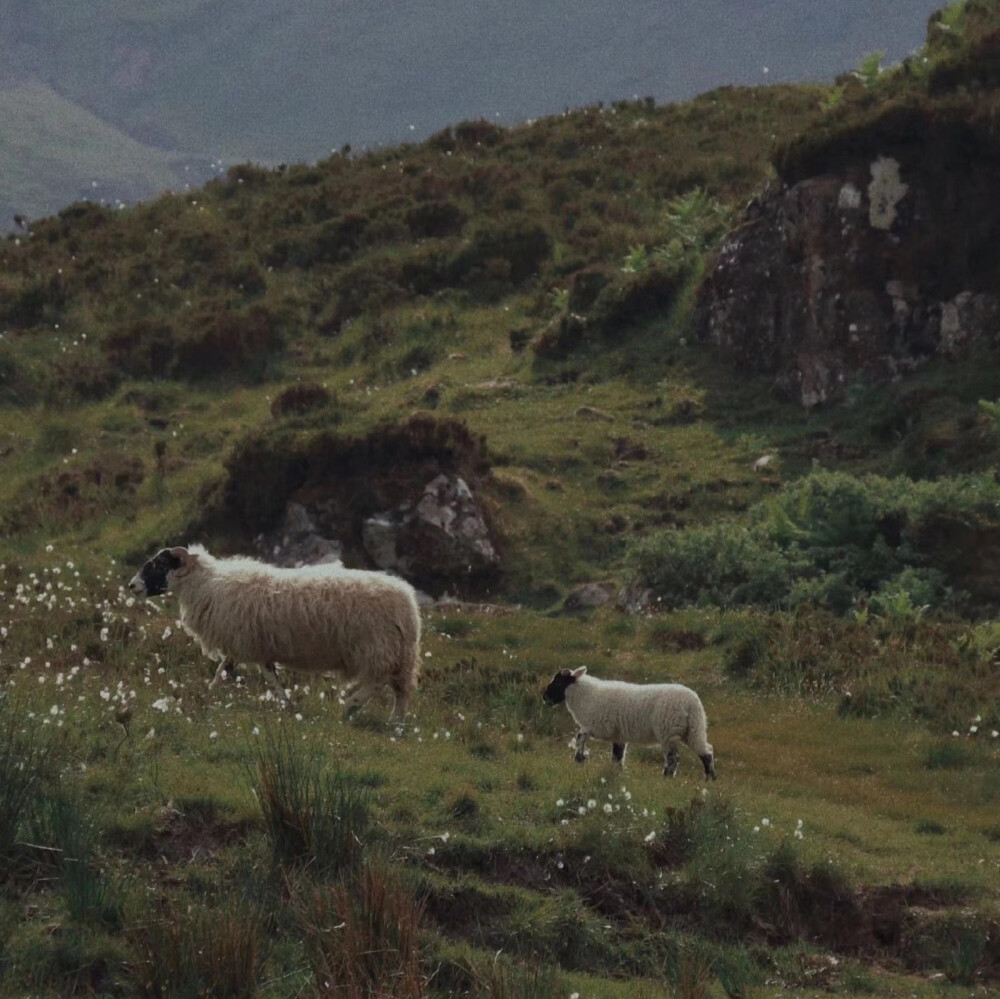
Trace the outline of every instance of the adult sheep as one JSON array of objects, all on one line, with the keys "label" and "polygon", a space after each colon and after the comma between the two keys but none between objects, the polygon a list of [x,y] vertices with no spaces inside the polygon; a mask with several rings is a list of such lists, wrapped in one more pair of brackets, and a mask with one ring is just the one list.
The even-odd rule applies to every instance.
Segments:
[{"label": "adult sheep", "polygon": [[575,761],[583,763],[589,754],[585,750],[586,740],[591,737],[612,742],[612,759],[622,766],[628,742],[659,743],[664,751],[664,775],[674,777],[678,764],[677,742],[682,740],[699,756],[704,767],[706,779],[715,779],[714,752],[707,740],[707,720],[703,705],[694,690],[679,684],[639,684],[603,680],[587,675],[586,666],[574,670],[564,669],[556,673],[542,695],[549,706],[564,702],[579,727],[576,739]]},{"label": "adult sheep", "polygon": [[421,623],[415,593],[405,581],[379,572],[346,569],[339,565],[318,565],[292,569],[276,567],[245,557],[215,558],[200,546],[165,548],[145,563],[128,585],[135,594],[154,597],[170,590],[178,594],[181,624],[200,644],[204,654],[222,659],[211,685],[217,684],[226,668],[237,662],[259,662],[286,707],[290,702],[275,673],[275,664],[304,672],[334,672],[351,682],[345,704],[345,718],[353,714],[387,684],[395,695],[393,718],[402,720],[417,684]]}]

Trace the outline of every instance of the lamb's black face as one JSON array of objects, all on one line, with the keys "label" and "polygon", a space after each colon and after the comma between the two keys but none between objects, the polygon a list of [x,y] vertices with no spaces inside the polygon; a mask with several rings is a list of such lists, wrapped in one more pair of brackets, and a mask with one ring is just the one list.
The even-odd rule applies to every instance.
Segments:
[{"label": "lamb's black face", "polygon": [[144,564],[142,568],[133,578],[129,584],[131,590],[139,596],[157,596],[166,592],[168,588],[168,581],[167,576],[170,571],[178,569],[182,565],[182,561],[168,549],[163,549],[155,556]]},{"label": "lamb's black face", "polygon": [[564,669],[557,672],[543,693],[543,698],[546,704],[551,706],[563,703],[565,699],[565,693],[568,686],[575,682],[575,678],[570,670]]}]

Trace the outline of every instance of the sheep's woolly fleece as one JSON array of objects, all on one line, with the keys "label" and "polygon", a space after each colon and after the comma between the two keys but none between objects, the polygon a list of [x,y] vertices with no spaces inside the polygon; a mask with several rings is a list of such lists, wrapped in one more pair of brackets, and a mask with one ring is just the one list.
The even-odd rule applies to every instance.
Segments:
[{"label": "sheep's woolly fleece", "polygon": [[389,684],[403,710],[416,683],[419,666],[420,618],[414,590],[405,581],[382,573],[347,569],[339,565],[320,565],[292,569],[273,566],[246,557],[216,558],[196,544],[187,550],[174,549],[184,564],[169,573],[169,586],[179,596],[181,625],[198,641],[206,655],[243,662],[280,665],[305,672],[335,672],[347,680],[356,681],[370,697],[378,687]]}]

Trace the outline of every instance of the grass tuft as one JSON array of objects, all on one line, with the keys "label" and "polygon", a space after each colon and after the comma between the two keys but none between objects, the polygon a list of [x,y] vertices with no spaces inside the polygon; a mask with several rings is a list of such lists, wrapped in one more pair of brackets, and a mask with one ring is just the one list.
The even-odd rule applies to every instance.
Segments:
[{"label": "grass tuft", "polygon": [[427,984],[419,938],[423,907],[400,882],[385,860],[374,856],[365,861],[356,875],[329,885],[306,885],[294,901],[309,963],[315,979],[316,994],[324,999],[421,999],[426,994]]},{"label": "grass tuft", "polygon": [[251,786],[259,804],[276,863],[314,866],[320,873],[336,873],[357,868],[367,843],[370,823],[371,790],[352,777],[338,771],[326,772],[323,757],[315,746],[310,750],[294,740],[287,726],[264,725],[254,748],[253,762],[248,769]]}]

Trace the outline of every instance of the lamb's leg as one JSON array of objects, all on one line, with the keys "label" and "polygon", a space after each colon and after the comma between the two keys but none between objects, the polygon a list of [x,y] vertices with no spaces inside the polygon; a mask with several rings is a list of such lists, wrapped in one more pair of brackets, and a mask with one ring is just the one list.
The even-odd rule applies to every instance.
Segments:
[{"label": "lamb's leg", "polygon": [[224,657],[217,669],[214,677],[209,686],[209,689],[214,689],[227,678],[232,675],[232,671],[235,667],[235,661],[229,657]]},{"label": "lamb's leg", "polygon": [[624,761],[627,744],[623,743],[613,743],[612,748],[612,759],[614,763],[622,767],[624,766]]},{"label": "lamb's leg", "polygon": [[678,768],[679,756],[677,747],[675,743],[670,743],[665,756],[665,765],[663,775],[669,777],[675,777]]},{"label": "lamb's leg", "polygon": [[589,733],[582,730],[576,734],[575,762],[584,763],[590,754],[586,751],[585,746]]},{"label": "lamb's leg", "polygon": [[276,668],[274,662],[265,662],[262,667],[265,675],[269,681],[284,707],[290,709],[292,705],[290,700],[276,673]]},{"label": "lamb's leg", "polygon": [[714,749],[705,736],[704,731],[695,731],[689,733],[685,740],[690,747],[699,757],[704,767],[706,780],[715,780],[714,759]]}]

